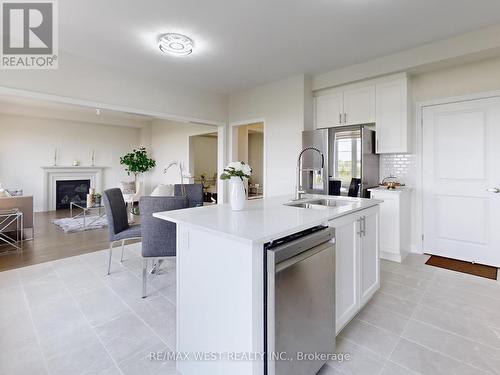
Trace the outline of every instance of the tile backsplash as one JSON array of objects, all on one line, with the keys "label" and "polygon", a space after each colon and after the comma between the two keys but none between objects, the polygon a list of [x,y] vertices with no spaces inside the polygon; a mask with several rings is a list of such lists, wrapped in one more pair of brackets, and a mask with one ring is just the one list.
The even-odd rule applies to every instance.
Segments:
[{"label": "tile backsplash", "polygon": [[415,158],[413,154],[380,154],[380,180],[391,175],[396,177],[402,182],[410,186],[414,186],[415,166],[414,162]]}]

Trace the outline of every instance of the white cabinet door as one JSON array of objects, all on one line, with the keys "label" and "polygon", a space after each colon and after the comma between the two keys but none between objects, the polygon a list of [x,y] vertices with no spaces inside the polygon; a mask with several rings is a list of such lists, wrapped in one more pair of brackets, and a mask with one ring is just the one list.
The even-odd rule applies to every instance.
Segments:
[{"label": "white cabinet door", "polygon": [[356,125],[376,122],[375,121],[375,86],[368,86],[364,87],[346,90],[343,95],[344,103],[344,112],[343,125]]},{"label": "white cabinet door", "polygon": [[343,101],[343,97],[341,92],[337,93],[321,96],[316,97],[314,101],[314,111],[315,127],[316,129],[323,128],[333,127],[342,125]]},{"label": "white cabinet door", "polygon": [[[399,243],[399,208],[398,195],[394,193],[390,195],[386,193],[382,195],[375,191],[372,191],[372,198],[383,200],[383,201],[380,205],[380,216],[382,219],[380,222],[380,245],[381,251],[391,254],[395,256],[400,254]],[[394,261],[397,259],[389,259]]]},{"label": "white cabinet door", "polygon": [[376,207],[362,212],[361,220],[361,228],[360,265],[360,306],[363,306],[373,295],[380,286],[379,271],[379,217],[378,208]]},{"label": "white cabinet door", "polygon": [[376,153],[404,153],[409,152],[409,134],[408,129],[409,125],[408,116],[408,102],[409,98],[408,91],[408,82],[406,78],[403,78],[393,81],[376,85]]},{"label": "white cabinet door", "polygon": [[360,244],[359,227],[360,224],[355,215],[349,215],[349,216],[335,220],[335,239],[336,253],[335,257],[336,271],[335,301],[336,319],[336,334],[356,315],[359,310],[360,303],[359,298],[359,269],[358,265],[359,249]]}]

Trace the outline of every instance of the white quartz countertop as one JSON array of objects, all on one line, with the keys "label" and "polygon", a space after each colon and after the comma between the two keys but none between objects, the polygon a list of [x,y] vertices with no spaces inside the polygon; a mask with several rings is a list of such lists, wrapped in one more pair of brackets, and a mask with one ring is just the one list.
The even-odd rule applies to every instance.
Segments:
[{"label": "white quartz countertop", "polygon": [[341,200],[350,204],[318,209],[291,207],[283,204],[291,201],[290,196],[277,197],[246,201],[246,208],[241,211],[232,211],[229,204],[215,205],[154,213],[155,217],[190,227],[201,229],[246,242],[257,243],[264,243],[326,222],[339,217],[374,206],[383,201],[370,199],[339,197],[329,197],[322,195],[308,195],[301,201],[306,201],[321,198],[329,198]]}]

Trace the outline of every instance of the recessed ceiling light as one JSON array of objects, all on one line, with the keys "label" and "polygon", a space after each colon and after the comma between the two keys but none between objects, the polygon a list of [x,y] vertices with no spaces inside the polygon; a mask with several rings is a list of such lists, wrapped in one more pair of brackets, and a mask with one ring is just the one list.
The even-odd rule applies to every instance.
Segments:
[{"label": "recessed ceiling light", "polygon": [[158,43],[158,47],[162,52],[174,55],[183,56],[191,54],[193,51],[193,41],[188,37],[184,35],[176,33],[168,33],[160,36]]}]

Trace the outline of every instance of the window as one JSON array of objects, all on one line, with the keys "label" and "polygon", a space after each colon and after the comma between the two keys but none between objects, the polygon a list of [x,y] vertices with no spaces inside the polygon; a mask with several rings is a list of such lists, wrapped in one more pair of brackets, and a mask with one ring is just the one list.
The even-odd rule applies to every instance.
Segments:
[{"label": "window", "polygon": [[334,138],[335,145],[334,150],[335,150],[334,173],[335,178],[342,182],[342,187],[346,189],[348,188],[352,178],[360,178],[361,174],[361,139],[359,131],[347,131],[335,133],[335,140]]}]

